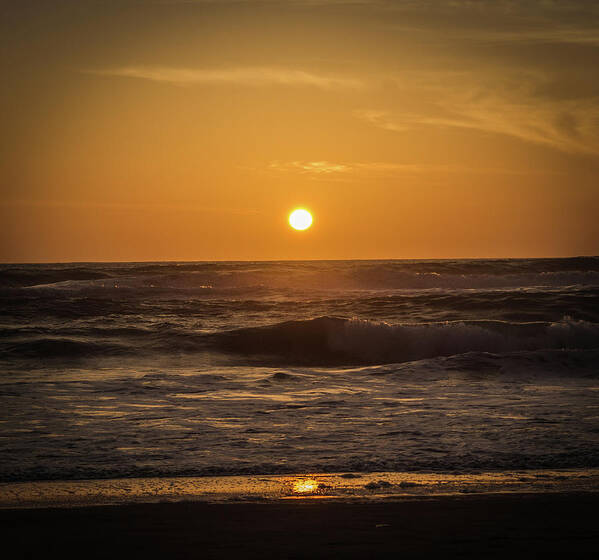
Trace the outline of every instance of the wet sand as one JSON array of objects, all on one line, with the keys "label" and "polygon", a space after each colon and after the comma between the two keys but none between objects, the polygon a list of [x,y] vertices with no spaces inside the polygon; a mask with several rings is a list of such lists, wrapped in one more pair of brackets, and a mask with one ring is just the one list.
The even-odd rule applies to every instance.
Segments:
[{"label": "wet sand", "polygon": [[289,475],[266,475],[160,478],[129,478],[94,480],[11,482],[0,484],[0,509],[22,508],[73,507],[185,501],[220,503],[285,500],[303,498],[352,501],[395,500],[476,494],[516,493],[521,494],[550,493],[577,493],[599,491],[599,469],[555,470],[500,471],[457,474],[445,473],[393,472],[358,473],[308,473]]},{"label": "wet sand", "polygon": [[14,550],[12,558],[385,558],[548,558],[563,554],[569,559],[593,556],[599,545],[599,525],[597,521],[599,493],[581,493],[495,494],[452,496],[416,497],[390,501],[382,500],[352,502],[347,500],[307,499],[278,500],[266,503],[222,503],[191,502],[138,504],[67,508],[0,509],[3,549]]}]

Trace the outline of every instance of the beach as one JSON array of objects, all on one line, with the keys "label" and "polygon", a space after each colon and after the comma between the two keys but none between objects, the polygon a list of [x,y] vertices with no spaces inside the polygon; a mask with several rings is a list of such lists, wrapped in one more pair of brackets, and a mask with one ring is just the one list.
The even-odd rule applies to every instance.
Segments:
[{"label": "beach", "polygon": [[3,528],[3,548],[13,550],[13,558],[358,558],[539,558],[561,556],[572,558],[591,557],[599,543],[599,529],[596,522],[599,493],[553,493],[549,494],[499,494],[476,496],[421,498],[393,502],[355,503],[305,499],[271,503],[203,503],[193,502],[138,504],[94,507],[0,510],[0,522]]},{"label": "beach", "polygon": [[0,485],[0,519],[5,547],[18,551],[19,558],[230,558],[382,558],[387,556],[409,558],[506,558],[539,558],[560,553],[575,559],[593,551],[599,542],[596,512],[599,502],[599,471],[534,471],[468,474],[378,473],[349,473],[278,476],[131,479],[13,483]]}]

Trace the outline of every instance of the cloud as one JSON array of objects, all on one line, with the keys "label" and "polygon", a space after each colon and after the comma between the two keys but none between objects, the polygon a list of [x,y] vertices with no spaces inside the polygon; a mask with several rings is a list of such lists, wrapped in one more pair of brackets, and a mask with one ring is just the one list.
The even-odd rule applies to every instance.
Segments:
[{"label": "cloud", "polygon": [[[450,173],[465,174],[498,174],[519,175],[524,173],[523,171],[504,168],[477,167],[449,164],[404,163],[386,162],[347,162],[311,161],[298,161],[284,162],[274,161],[269,164],[269,169],[281,172],[293,172],[308,175],[315,179],[327,179],[344,180],[364,178],[365,176],[372,177],[385,177],[426,174],[446,174]],[[531,174],[528,170],[525,174]]]},{"label": "cloud", "polygon": [[154,66],[130,66],[99,70],[91,70],[87,72],[99,75],[133,78],[182,85],[190,85],[194,84],[207,85],[232,84],[250,86],[267,86],[271,85],[290,86],[308,86],[323,89],[346,88],[356,88],[361,86],[361,82],[357,80],[317,74],[301,70],[269,67],[244,67],[217,69],[197,69]]},{"label": "cloud", "polygon": [[385,110],[363,109],[358,109],[353,112],[354,116],[369,123],[379,128],[386,130],[395,131],[395,132],[406,131],[414,127],[407,122],[401,123],[399,119],[395,119],[389,111]]},{"label": "cloud", "polygon": [[304,174],[323,175],[343,173],[350,171],[351,167],[345,164],[337,163],[333,163],[326,161],[296,161],[281,163],[277,161],[269,163],[269,168],[280,171],[296,171]]},{"label": "cloud", "polygon": [[431,24],[410,25],[405,23],[389,25],[399,32],[424,39],[430,43],[454,45],[458,42],[474,45],[488,45],[493,47],[510,46],[516,47],[529,46],[537,46],[542,49],[548,45],[577,45],[582,47],[599,48],[599,35],[596,24],[591,26],[581,23],[566,25],[554,21],[547,23],[531,22],[527,25],[520,24],[511,26],[506,22],[503,29],[497,29],[490,27],[483,20],[479,26],[462,24],[458,21],[455,26],[443,25],[436,26]]},{"label": "cloud", "polygon": [[533,43],[544,44],[555,43],[587,45],[595,47],[599,47],[599,34],[596,28],[566,27],[556,27],[558,26],[544,29],[525,29],[518,31],[498,31],[494,30],[474,31],[469,31],[462,34],[463,38],[470,39],[479,42],[495,43],[499,42],[514,43]]},{"label": "cloud", "polygon": [[548,90],[544,86],[552,82],[541,73],[492,73],[479,72],[454,72],[408,73],[395,81],[400,99],[417,99],[418,103],[405,104],[405,108],[399,103],[384,109],[362,109],[353,111],[355,117],[381,129],[400,133],[423,127],[472,129],[488,133],[507,135],[525,141],[548,146],[571,153],[599,154],[599,97],[582,93],[578,96],[569,97],[545,95]]}]

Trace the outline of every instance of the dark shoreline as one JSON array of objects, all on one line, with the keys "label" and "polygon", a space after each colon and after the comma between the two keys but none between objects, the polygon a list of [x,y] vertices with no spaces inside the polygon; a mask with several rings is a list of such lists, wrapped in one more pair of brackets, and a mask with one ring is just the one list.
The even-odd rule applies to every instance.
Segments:
[{"label": "dark shoreline", "polygon": [[564,554],[568,558],[591,557],[599,545],[599,525],[597,521],[599,492],[568,493],[497,494],[412,498],[400,501],[331,501],[324,499],[296,499],[257,503],[213,503],[191,502],[140,504],[69,508],[11,509],[0,510],[0,525],[3,529],[2,543],[5,550],[13,550],[12,558],[310,558],[514,558],[541,558]]}]

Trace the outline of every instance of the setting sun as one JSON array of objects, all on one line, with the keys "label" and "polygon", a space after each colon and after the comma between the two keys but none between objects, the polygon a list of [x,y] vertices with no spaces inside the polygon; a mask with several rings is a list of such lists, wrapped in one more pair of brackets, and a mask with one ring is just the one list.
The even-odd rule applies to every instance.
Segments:
[{"label": "setting sun", "polygon": [[304,209],[295,209],[289,216],[289,223],[291,227],[297,230],[305,230],[309,228],[312,224],[313,219],[311,213]]}]

